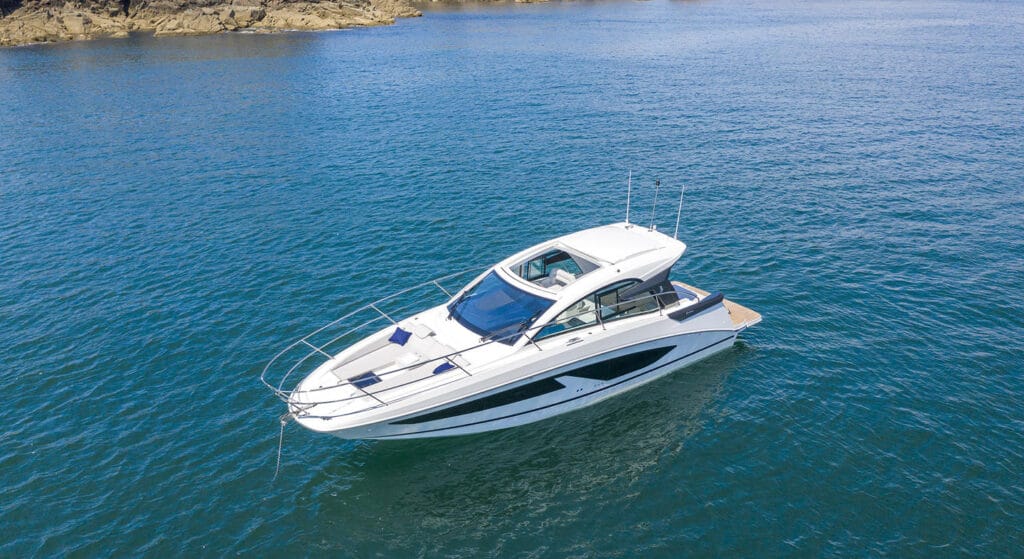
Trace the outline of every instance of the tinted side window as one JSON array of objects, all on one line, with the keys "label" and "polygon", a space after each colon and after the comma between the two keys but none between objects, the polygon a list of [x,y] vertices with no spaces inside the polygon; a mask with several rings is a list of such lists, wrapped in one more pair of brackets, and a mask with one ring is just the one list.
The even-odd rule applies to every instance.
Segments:
[{"label": "tinted side window", "polygon": [[[534,339],[540,339],[564,332],[592,326],[599,323],[599,312],[601,321],[605,322],[632,315],[637,313],[638,309],[644,308],[644,301],[623,300],[622,294],[630,287],[636,284],[640,281],[634,279],[615,283],[591,294],[569,307],[538,332]],[[657,310],[657,303],[650,300],[650,304]]]},{"label": "tinted side window", "polygon": [[606,322],[658,310],[659,304],[653,292],[647,291],[624,296],[628,292],[630,287],[638,283],[635,279],[612,287],[599,293],[601,320]]},{"label": "tinted side window", "polygon": [[597,316],[595,300],[593,294],[582,299],[569,307],[557,316],[546,326],[539,331],[534,339],[537,340],[557,334],[594,325],[597,323]]}]

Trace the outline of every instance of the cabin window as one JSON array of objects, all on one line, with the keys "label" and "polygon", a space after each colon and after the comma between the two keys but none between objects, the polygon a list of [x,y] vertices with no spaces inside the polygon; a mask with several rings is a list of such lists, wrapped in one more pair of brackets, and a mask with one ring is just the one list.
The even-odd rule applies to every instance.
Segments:
[{"label": "cabin window", "polygon": [[567,252],[557,249],[553,249],[520,265],[518,272],[520,276],[531,282],[550,276],[554,270],[562,270],[569,273],[575,278],[583,274],[582,270],[577,262]]},{"label": "cabin window", "polygon": [[637,293],[631,292],[630,288],[638,283],[638,280],[627,280],[627,281],[614,285],[598,293],[602,322],[608,322],[635,315],[653,311],[660,307],[654,291],[644,291]]},{"label": "cabin window", "polygon": [[538,332],[534,339],[537,340],[561,333],[588,327],[658,310],[660,308],[657,289],[649,291],[634,292],[631,290],[641,282],[635,278],[615,283],[591,294],[569,307]]},{"label": "cabin window", "polygon": [[553,291],[557,291],[572,283],[579,277],[599,268],[599,266],[569,249],[550,247],[542,252],[509,267],[510,272],[543,288]]},{"label": "cabin window", "polygon": [[466,291],[448,307],[452,317],[465,327],[484,338],[491,339],[509,345],[514,344],[521,334],[538,317],[553,304],[552,300],[537,296],[518,289],[505,281],[492,270],[487,276]]},{"label": "cabin window", "polygon": [[546,326],[539,331],[533,339],[537,340],[565,332],[596,325],[597,321],[596,306],[593,294],[573,304],[557,316]]}]

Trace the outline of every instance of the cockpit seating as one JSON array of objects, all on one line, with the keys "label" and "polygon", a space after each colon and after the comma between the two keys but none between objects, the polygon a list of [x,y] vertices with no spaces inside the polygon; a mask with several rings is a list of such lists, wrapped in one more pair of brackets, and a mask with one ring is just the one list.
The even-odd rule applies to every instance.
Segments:
[{"label": "cockpit seating", "polygon": [[575,281],[576,277],[574,274],[560,268],[553,268],[547,276],[541,278],[535,282],[542,287],[557,290],[562,288]]}]

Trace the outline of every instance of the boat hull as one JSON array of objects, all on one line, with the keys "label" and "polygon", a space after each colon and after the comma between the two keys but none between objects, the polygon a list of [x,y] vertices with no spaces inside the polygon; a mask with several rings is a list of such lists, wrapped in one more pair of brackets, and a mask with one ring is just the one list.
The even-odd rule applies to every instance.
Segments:
[{"label": "boat hull", "polygon": [[503,386],[424,412],[328,432],[343,439],[406,439],[465,435],[509,428],[543,420],[589,406],[647,383],[725,350],[733,345],[737,334],[734,330],[714,330],[687,333],[644,342],[604,352],[582,362],[573,363],[531,376],[524,381]]}]

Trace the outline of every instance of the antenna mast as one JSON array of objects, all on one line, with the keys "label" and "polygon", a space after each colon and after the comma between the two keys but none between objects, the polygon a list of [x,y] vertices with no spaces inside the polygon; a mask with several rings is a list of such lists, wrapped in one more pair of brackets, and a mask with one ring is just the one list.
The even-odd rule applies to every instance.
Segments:
[{"label": "antenna mast", "polygon": [[628,226],[629,222],[630,208],[631,184],[631,168],[629,171],[627,182],[627,196],[626,217],[625,222]]},{"label": "antenna mast", "polygon": [[651,224],[649,230],[654,230],[655,213],[657,202],[658,196],[658,192],[660,188],[660,179],[656,179],[656,189],[655,193],[654,200],[652,207]]},{"label": "antenna mast", "polygon": [[682,207],[684,194],[685,194],[685,184],[683,184],[680,196],[678,208],[677,213],[676,227],[675,228],[674,239],[678,240],[678,233]]}]

